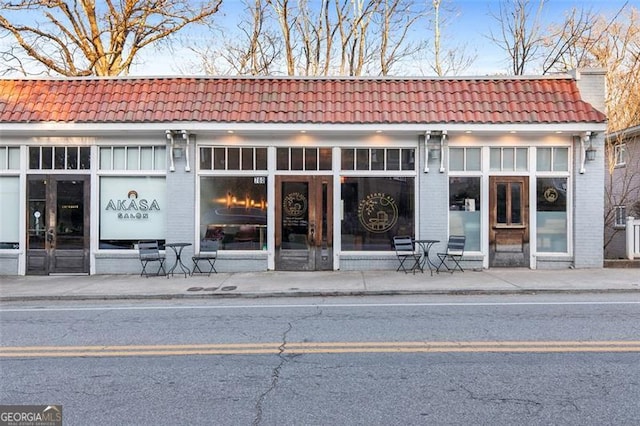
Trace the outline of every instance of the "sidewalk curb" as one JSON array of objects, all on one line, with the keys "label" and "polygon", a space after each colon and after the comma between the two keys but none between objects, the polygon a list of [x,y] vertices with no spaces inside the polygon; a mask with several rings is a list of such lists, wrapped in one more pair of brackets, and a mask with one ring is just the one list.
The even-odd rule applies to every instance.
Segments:
[{"label": "sidewalk curb", "polygon": [[635,289],[548,289],[521,288],[516,290],[494,290],[480,289],[474,290],[470,289],[462,290],[388,290],[370,291],[366,290],[328,291],[298,291],[294,292],[288,291],[223,293],[175,294],[133,295],[78,295],[12,296],[0,297],[0,302],[56,301],[138,300],[161,300],[184,299],[213,299],[246,298],[246,299],[288,297],[338,297],[385,296],[432,295],[468,296],[489,295],[519,295],[552,294],[573,294],[640,293],[640,288]]}]

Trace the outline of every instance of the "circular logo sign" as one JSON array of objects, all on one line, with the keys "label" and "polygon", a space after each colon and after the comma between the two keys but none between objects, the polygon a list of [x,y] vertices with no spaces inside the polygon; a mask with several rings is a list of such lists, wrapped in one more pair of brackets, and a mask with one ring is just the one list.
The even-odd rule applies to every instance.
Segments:
[{"label": "circular logo sign", "polygon": [[361,201],[358,208],[358,218],[363,227],[369,231],[375,233],[384,233],[393,227],[396,223],[398,219],[398,209],[394,198],[384,193],[371,193]]},{"label": "circular logo sign", "polygon": [[283,201],[283,209],[286,215],[290,217],[302,217],[307,210],[307,201],[306,196],[298,192],[294,192],[288,194]]},{"label": "circular logo sign", "polygon": [[543,195],[546,201],[551,203],[555,202],[558,198],[558,193],[556,189],[552,187],[546,188]]}]

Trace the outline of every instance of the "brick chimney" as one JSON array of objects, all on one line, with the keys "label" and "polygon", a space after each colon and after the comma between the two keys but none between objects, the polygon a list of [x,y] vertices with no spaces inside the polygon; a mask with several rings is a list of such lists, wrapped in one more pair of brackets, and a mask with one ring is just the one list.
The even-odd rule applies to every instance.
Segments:
[{"label": "brick chimney", "polygon": [[606,70],[603,68],[584,68],[570,71],[569,73],[576,81],[579,90],[583,100],[589,103],[595,108],[601,112],[606,113],[605,100],[607,88],[606,87]]}]

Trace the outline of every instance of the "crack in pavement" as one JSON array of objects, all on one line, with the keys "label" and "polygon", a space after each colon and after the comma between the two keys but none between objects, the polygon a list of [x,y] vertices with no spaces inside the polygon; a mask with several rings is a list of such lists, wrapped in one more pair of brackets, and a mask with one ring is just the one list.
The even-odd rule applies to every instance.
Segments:
[{"label": "crack in pavement", "polygon": [[[269,388],[260,395],[256,403],[256,416],[251,425],[257,426],[262,422],[263,408],[263,403],[266,398],[277,386],[280,376],[280,371],[286,362],[295,357],[302,356],[300,355],[285,355],[284,353],[287,342],[287,336],[293,328],[293,323],[288,321],[288,328],[283,332],[282,341],[278,348],[278,356],[280,361],[276,367],[272,370],[271,381]],[[301,318],[295,321],[305,320],[309,318],[321,315],[322,313],[321,309],[318,307],[316,313]]]}]

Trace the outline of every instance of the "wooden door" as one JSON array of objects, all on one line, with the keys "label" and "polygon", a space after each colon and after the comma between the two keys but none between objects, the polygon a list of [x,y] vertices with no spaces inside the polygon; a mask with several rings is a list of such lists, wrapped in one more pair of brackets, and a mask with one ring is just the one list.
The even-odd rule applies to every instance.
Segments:
[{"label": "wooden door", "polygon": [[276,176],[276,230],[275,234],[276,264],[276,270],[329,270],[333,268],[332,257],[333,223],[332,212],[332,176]]},{"label": "wooden door", "polygon": [[85,175],[30,175],[28,179],[27,208],[28,219],[27,242],[27,274],[42,275],[54,274],[89,273],[89,215],[90,177]]},{"label": "wooden door", "polygon": [[492,176],[490,180],[490,229],[489,233],[490,267],[529,267],[529,192],[528,177]]}]

